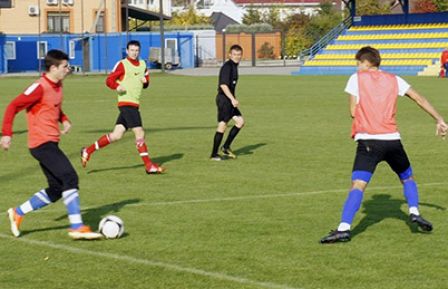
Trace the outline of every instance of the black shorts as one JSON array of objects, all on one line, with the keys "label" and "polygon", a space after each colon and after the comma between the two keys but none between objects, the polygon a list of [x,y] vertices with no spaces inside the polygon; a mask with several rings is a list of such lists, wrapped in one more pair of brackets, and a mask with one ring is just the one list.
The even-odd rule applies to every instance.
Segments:
[{"label": "black shorts", "polygon": [[373,174],[378,164],[382,161],[386,161],[394,172],[399,175],[410,168],[410,162],[400,140],[359,140],[353,168],[353,171],[365,171]]},{"label": "black shorts", "polygon": [[78,189],[78,176],[75,170],[66,155],[61,151],[56,142],[47,142],[35,148],[30,149],[31,154],[39,163],[43,172],[47,179],[49,187],[46,188],[46,192],[52,202],[54,202],[61,198],[63,192],[72,189]]},{"label": "black shorts", "polygon": [[240,116],[242,115],[238,108],[233,106],[231,102],[228,98],[228,97],[224,95],[218,94],[216,98],[216,102],[218,113],[218,114],[217,118],[218,122],[228,122],[235,116]]},{"label": "black shorts", "polygon": [[120,113],[117,119],[116,124],[117,125],[122,125],[127,129],[131,129],[137,127],[142,127],[142,121],[140,113],[138,108],[137,107],[129,106],[120,106],[119,109]]}]

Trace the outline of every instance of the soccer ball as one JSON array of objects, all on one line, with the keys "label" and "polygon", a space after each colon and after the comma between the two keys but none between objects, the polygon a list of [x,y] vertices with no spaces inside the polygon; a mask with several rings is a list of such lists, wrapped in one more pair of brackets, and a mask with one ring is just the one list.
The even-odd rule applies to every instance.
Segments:
[{"label": "soccer ball", "polygon": [[124,232],[124,224],[122,220],[118,217],[114,215],[108,215],[101,220],[99,224],[99,229],[100,233],[104,235],[106,239],[114,239],[118,238],[122,236]]}]

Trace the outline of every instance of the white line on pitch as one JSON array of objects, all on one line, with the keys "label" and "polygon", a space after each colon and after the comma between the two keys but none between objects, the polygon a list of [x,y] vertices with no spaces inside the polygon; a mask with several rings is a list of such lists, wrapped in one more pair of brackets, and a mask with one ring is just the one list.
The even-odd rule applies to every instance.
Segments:
[{"label": "white line on pitch", "polygon": [[228,275],[223,273],[206,271],[205,270],[177,265],[164,262],[138,258],[127,256],[109,253],[94,251],[45,241],[34,240],[26,238],[15,238],[11,236],[0,233],[0,238],[21,242],[29,245],[33,245],[55,249],[64,251],[76,254],[93,256],[122,261],[135,264],[145,265],[151,267],[158,267],[172,271],[181,272],[208,277],[214,279],[229,281],[242,284],[271,289],[301,289],[284,285],[267,282],[254,281],[252,280],[240,277]]},{"label": "white line on pitch", "polygon": [[[343,189],[323,190],[319,191],[299,192],[292,192],[273,194],[251,195],[231,197],[222,198],[202,199],[185,200],[177,201],[150,202],[145,202],[126,205],[127,206],[151,206],[168,205],[187,204],[215,202],[235,201],[242,200],[263,199],[267,198],[290,197],[304,196],[320,194],[342,192],[348,191],[348,187],[347,189]],[[369,187],[368,190],[380,190],[387,189],[402,188],[402,185],[397,185],[393,186],[387,186]],[[448,184],[441,182],[439,183],[428,183],[418,184],[418,186],[435,186],[444,184]]]}]

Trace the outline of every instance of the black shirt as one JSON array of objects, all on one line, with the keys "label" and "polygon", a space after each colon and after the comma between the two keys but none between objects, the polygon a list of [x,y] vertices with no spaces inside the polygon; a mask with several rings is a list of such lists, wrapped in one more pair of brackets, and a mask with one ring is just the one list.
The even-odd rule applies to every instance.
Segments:
[{"label": "black shirt", "polygon": [[230,90],[234,97],[236,97],[235,94],[235,89],[237,84],[238,78],[238,64],[232,61],[233,60],[229,60],[224,63],[220,70],[219,77],[218,93],[222,95],[225,95],[223,91],[220,86],[220,85],[224,84],[228,86]]}]

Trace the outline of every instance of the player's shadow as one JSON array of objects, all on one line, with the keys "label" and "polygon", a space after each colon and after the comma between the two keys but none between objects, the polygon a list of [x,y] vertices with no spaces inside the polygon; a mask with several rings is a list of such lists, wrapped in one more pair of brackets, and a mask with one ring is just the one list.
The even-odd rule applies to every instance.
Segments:
[{"label": "player's shadow", "polygon": [[235,150],[234,152],[235,154],[240,156],[243,155],[249,155],[253,154],[255,150],[268,144],[266,143],[257,143],[259,144],[248,145],[241,148]]},{"label": "player's shadow", "polygon": [[[152,161],[161,165],[174,160],[180,159],[185,155],[182,153],[175,153],[177,154],[173,154],[165,156],[161,156],[152,158]],[[143,164],[136,164],[138,165],[123,166],[106,168],[102,169],[94,169],[87,172],[87,174],[97,173],[102,172],[111,171],[124,170],[129,169],[140,168],[144,166]]]},{"label": "player's shadow", "polygon": [[[182,127],[175,127],[155,128],[146,128],[145,131],[147,133],[153,133],[169,131],[182,131],[203,130],[208,130],[213,128],[217,128],[214,126],[186,126]],[[90,133],[101,134],[110,133],[112,129],[97,129],[93,130],[86,130],[82,132]]]},{"label": "player's shadow", "polygon": [[[402,211],[401,208],[403,204],[406,204],[406,201],[402,199],[393,199],[390,195],[384,194],[377,194],[372,196],[372,199],[368,200],[363,203],[363,212],[365,215],[361,220],[357,226],[352,230],[352,237],[362,233],[369,227],[378,223],[379,223],[385,219],[391,218],[398,219],[402,221],[407,224],[409,228],[412,233],[424,233],[419,230],[416,224],[409,221],[409,216]],[[426,203],[419,203],[419,205],[430,207],[442,210],[446,210],[446,208],[438,205]]]},{"label": "player's shadow", "polygon": [[[81,211],[82,218],[84,223],[92,227],[93,230],[97,229],[98,224],[101,218],[109,214],[118,213],[124,206],[129,205],[136,204],[142,201],[139,199],[129,199],[118,202],[87,209]],[[66,229],[68,228],[68,224],[64,224],[66,225],[57,226],[35,229],[31,230],[21,231],[21,235],[25,235],[31,233],[48,231]],[[56,221],[68,220],[67,214],[64,214],[54,219]]]}]

